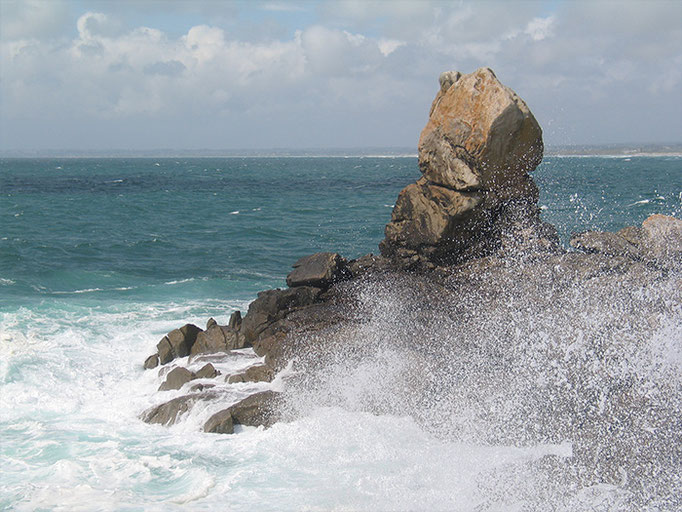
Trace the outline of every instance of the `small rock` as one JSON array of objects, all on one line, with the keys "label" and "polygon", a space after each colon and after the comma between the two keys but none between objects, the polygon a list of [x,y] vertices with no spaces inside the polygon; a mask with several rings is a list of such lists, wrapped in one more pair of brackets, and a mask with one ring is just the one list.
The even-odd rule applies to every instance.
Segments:
[{"label": "small rock", "polygon": [[682,220],[668,216],[657,214],[649,217],[642,223],[642,232],[641,249],[645,256],[655,261],[660,264],[670,264],[674,265],[682,263]]},{"label": "small rock", "polygon": [[238,309],[237,311],[234,311],[231,315],[228,323],[228,327],[236,331],[240,331],[242,320],[241,313]]},{"label": "small rock", "polygon": [[158,366],[159,364],[159,355],[157,354],[153,354],[146,359],[144,363],[144,369],[152,369]]},{"label": "small rock", "polygon": [[192,324],[187,324],[179,329],[176,329],[167,334],[157,345],[160,364],[165,364],[176,358],[184,357],[190,354],[190,351],[199,333],[203,331],[198,327]]},{"label": "small rock", "polygon": [[281,403],[281,393],[269,390],[254,394],[231,406],[211,416],[204,426],[204,432],[221,432],[222,428],[227,433],[232,433],[228,427],[229,423],[250,426],[263,426],[267,428],[271,426],[279,420],[281,416],[279,411],[279,407]]},{"label": "small rock", "polygon": [[216,325],[218,325],[215,319],[211,317],[211,318],[208,319],[206,326],[206,330],[208,330],[212,327]]},{"label": "small rock", "polygon": [[195,378],[194,374],[185,368],[181,367],[177,367],[170,371],[166,377],[165,381],[159,386],[159,391],[180,389],[184,384]]},{"label": "small rock", "polygon": [[323,288],[327,287],[334,282],[342,278],[344,274],[345,261],[338,253],[320,252],[299,259],[293,266],[294,270],[287,276],[286,282],[289,287],[306,286],[311,286]]},{"label": "small rock", "polygon": [[599,253],[614,256],[625,256],[634,259],[639,259],[641,255],[637,247],[618,234],[610,232],[602,232],[588,231],[572,235],[569,243],[573,247],[589,253]]},{"label": "small rock", "polygon": [[197,401],[204,400],[212,400],[220,396],[216,393],[208,392],[207,393],[186,395],[175,398],[169,401],[149,409],[141,415],[141,419],[148,423],[155,423],[165,425],[171,425],[175,423],[181,415],[187,412]]},{"label": "small rock", "polygon": [[221,374],[216,370],[214,366],[210,363],[208,363],[199,370],[194,374],[196,378],[213,378]]},{"label": "small rock", "polygon": [[234,431],[234,424],[230,409],[226,409],[211,416],[204,426],[204,431],[210,433],[232,434]]},{"label": "small rock", "polygon": [[222,326],[215,324],[205,331],[198,333],[196,340],[192,347],[190,354],[193,356],[204,353],[226,352],[233,349],[243,348],[245,342],[244,337],[231,328],[226,326]]},{"label": "small rock", "polygon": [[215,385],[213,384],[206,384],[198,383],[196,384],[191,386],[190,388],[190,392],[203,391],[203,390],[208,389],[215,387]]},{"label": "small rock", "polygon": [[256,365],[249,368],[242,373],[229,376],[226,381],[228,383],[251,382],[270,382],[274,379],[275,373],[271,367],[267,365],[262,364],[260,365]]}]

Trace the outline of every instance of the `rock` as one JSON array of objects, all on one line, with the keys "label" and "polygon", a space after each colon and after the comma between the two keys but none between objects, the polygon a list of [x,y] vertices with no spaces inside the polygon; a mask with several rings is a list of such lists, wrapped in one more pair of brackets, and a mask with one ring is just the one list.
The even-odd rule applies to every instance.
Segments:
[{"label": "rock", "polygon": [[259,426],[270,427],[280,419],[279,407],[281,402],[281,393],[269,390],[257,393],[248,397],[226,409],[219,412],[210,417],[204,426],[204,432],[215,432],[220,433],[224,429],[226,433],[232,433],[229,427],[229,423],[238,424],[249,426]]},{"label": "rock", "polygon": [[391,265],[390,260],[380,255],[375,255],[370,253],[354,260],[349,261],[347,265],[347,269],[353,279],[365,275],[379,273],[385,273],[391,269]]},{"label": "rock", "polygon": [[204,425],[203,430],[208,433],[231,434],[234,432],[234,424],[230,409],[225,409],[211,416]]},{"label": "rock", "polygon": [[231,413],[234,423],[250,426],[261,426],[270,427],[279,420],[280,414],[278,409],[281,401],[281,393],[270,390],[267,390],[250,396],[230,407]]},{"label": "rock", "polygon": [[[489,254],[501,246],[503,236],[510,236],[509,228],[521,227],[526,239],[541,239],[541,235],[528,237],[527,232],[541,226],[537,205],[538,191],[529,174],[542,160],[543,146],[541,129],[525,103],[510,89],[501,84],[490,69],[482,68],[466,76],[456,72],[446,72],[440,76],[441,88],[433,102],[429,120],[421,134],[419,142],[419,164],[423,177],[400,193],[380,247],[382,255],[391,258],[403,267],[418,265],[428,268],[441,264],[450,264]],[[511,213],[516,220],[512,223],[505,218]]]},{"label": "rock", "polygon": [[682,220],[668,216],[657,214],[649,217],[643,222],[642,226],[640,248],[646,257],[660,264],[667,265],[678,265],[682,263]]},{"label": "rock", "polygon": [[144,369],[152,369],[158,366],[159,364],[159,355],[157,354],[153,354],[146,359],[144,363]]},{"label": "rock", "polygon": [[253,366],[241,373],[228,376],[226,383],[254,382],[270,382],[274,379],[275,373],[273,369],[267,365],[262,364]]},{"label": "rock", "polygon": [[237,311],[234,311],[231,315],[228,323],[228,327],[236,331],[240,331],[242,320],[241,313],[238,309]]},{"label": "rock", "polygon": [[184,384],[196,378],[194,374],[185,368],[181,367],[177,367],[170,371],[167,375],[165,380],[159,388],[159,391],[180,389]]},{"label": "rock", "polygon": [[283,318],[292,309],[313,304],[317,301],[323,289],[314,287],[302,286],[283,290],[277,289],[260,292],[257,298],[249,306],[247,314],[243,319],[240,332],[244,335],[247,343],[251,343],[271,324]]},{"label": "rock", "polygon": [[641,254],[638,248],[630,242],[618,234],[609,232],[600,232],[588,231],[572,235],[569,243],[573,247],[589,253],[595,252],[607,255],[618,256],[625,256],[634,259],[639,259]]},{"label": "rock", "polygon": [[293,266],[294,270],[287,276],[286,282],[289,287],[306,286],[325,288],[343,277],[346,262],[338,253],[320,252],[299,259]]},{"label": "rock", "polygon": [[208,391],[207,393],[195,394],[181,396],[147,410],[141,415],[141,419],[148,423],[155,423],[165,425],[171,425],[177,422],[180,416],[185,413],[198,401],[213,400],[220,395]]},{"label": "rock", "polygon": [[218,325],[215,319],[211,317],[211,318],[208,319],[206,326],[206,330],[207,330],[216,325]]},{"label": "rock", "polygon": [[206,384],[199,383],[192,385],[190,388],[190,392],[202,391],[206,389],[210,389],[215,387],[215,385],[213,384]]},{"label": "rock", "polygon": [[157,345],[160,364],[165,364],[176,358],[188,356],[198,334],[203,331],[198,327],[192,324],[187,324],[179,329],[176,329],[167,334]]},{"label": "rock", "polygon": [[210,363],[208,363],[199,370],[194,374],[195,378],[199,379],[200,378],[214,378],[221,373]]},{"label": "rock", "polygon": [[216,324],[204,331],[198,333],[196,340],[192,347],[190,354],[193,356],[204,353],[227,352],[227,351],[244,347],[246,342],[244,338],[235,330],[229,327]]}]

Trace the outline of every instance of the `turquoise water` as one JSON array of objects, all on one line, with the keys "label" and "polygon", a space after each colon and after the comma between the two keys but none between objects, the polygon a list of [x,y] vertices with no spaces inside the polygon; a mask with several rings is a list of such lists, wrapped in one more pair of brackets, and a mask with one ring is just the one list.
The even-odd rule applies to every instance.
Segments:
[{"label": "turquoise water", "polygon": [[[236,308],[244,311],[259,290],[282,286],[292,263],[302,255],[330,249],[351,258],[376,251],[399,190],[419,176],[416,158],[318,158],[68,159],[8,159],[0,161],[0,416],[2,460],[0,508],[23,510],[212,510],[217,506],[235,509],[362,509],[383,504],[392,509],[437,508],[466,510],[477,483],[472,468],[495,468],[496,461],[521,455],[510,447],[482,452],[478,447],[440,444],[408,419],[366,417],[353,437],[337,437],[338,422],[358,423],[357,415],[341,411],[319,410],[299,422],[220,438],[199,432],[208,411],[198,412],[172,428],[145,425],[137,414],[160,399],[154,394],[160,379],[154,372],[143,372],[140,365],[166,331],[190,321],[202,326],[210,315],[223,323]],[[680,216],[682,209],[682,157],[548,157],[535,173],[544,218],[557,226],[564,241],[571,232],[587,229],[617,230],[656,213]],[[564,446],[530,448],[522,457],[565,452]],[[246,352],[234,365],[251,365],[254,357]],[[235,396],[260,388],[237,388]]]}]

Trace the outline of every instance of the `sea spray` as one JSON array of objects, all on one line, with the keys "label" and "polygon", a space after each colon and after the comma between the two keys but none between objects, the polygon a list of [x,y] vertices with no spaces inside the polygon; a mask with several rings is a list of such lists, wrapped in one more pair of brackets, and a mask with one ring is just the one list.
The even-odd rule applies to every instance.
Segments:
[{"label": "sea spray", "polygon": [[[598,503],[611,508],[672,510],[680,505],[679,444],[682,379],[680,352],[675,340],[682,339],[679,273],[672,272],[657,280],[643,280],[635,274],[608,273],[587,279],[570,279],[571,268],[557,268],[553,258],[542,261],[491,262],[488,271],[452,276],[443,284],[421,277],[371,280],[353,291],[356,301],[355,324],[330,329],[297,342],[306,347],[297,363],[301,373],[287,389],[288,403],[295,417],[305,417],[321,408],[338,408],[365,418],[365,414],[414,419],[423,431],[445,443],[502,449],[516,446],[534,451],[568,445],[568,451],[555,448],[541,456],[515,459],[480,474],[473,482],[482,509],[519,506],[526,510],[593,510]],[[346,429],[360,428],[346,423]]]}]

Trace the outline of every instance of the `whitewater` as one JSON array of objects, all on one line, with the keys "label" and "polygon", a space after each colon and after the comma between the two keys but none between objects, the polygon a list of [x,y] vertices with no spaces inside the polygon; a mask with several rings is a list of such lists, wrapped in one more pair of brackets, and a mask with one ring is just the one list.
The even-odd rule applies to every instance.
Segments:
[{"label": "whitewater", "polygon": [[[1,431],[0,508],[4,510],[459,510],[679,510],[682,385],[682,301],[679,274],[650,285],[626,282],[605,290],[580,289],[563,293],[555,304],[539,304],[466,297],[487,304],[486,316],[468,322],[488,351],[510,336],[528,341],[506,359],[517,377],[500,383],[485,351],[463,363],[450,351],[462,338],[443,313],[451,303],[418,312],[404,282],[365,290],[362,310],[367,320],[350,341],[372,349],[325,363],[326,379],[309,389],[284,372],[271,383],[232,383],[229,398],[233,403],[255,391],[271,388],[288,391],[296,418],[269,428],[238,427],[235,435],[206,434],[200,428],[212,413],[230,403],[198,406],[170,428],[141,422],[141,412],[182,392],[156,392],[164,377],[155,370],[144,371],[141,364],[167,332],[189,322],[203,327],[210,316],[224,324],[234,310],[245,311],[259,290],[282,286],[293,261],[311,252],[331,250],[352,258],[376,250],[398,192],[420,174],[415,157],[281,158],[232,158],[174,159],[0,159],[0,427]],[[540,189],[543,219],[556,225],[564,243],[572,232],[588,229],[617,230],[658,213],[680,217],[682,210],[682,157],[547,157],[533,176]],[[586,410],[608,415],[607,377],[621,379],[652,403],[648,417],[632,417],[633,429],[618,426],[594,442],[589,464],[565,464],[585,456],[576,440],[564,435],[562,409],[541,410],[546,387],[565,386],[559,394],[590,389]],[[595,470],[622,448],[638,444],[663,454],[652,468],[620,468],[587,486],[583,469]],[[439,368],[426,368],[419,383],[401,381],[407,361],[401,347],[417,338],[428,339],[445,364]],[[226,375],[260,361],[248,348],[215,366]],[[522,431],[546,432],[543,442],[524,442]],[[651,425],[663,417],[667,431]]]}]

